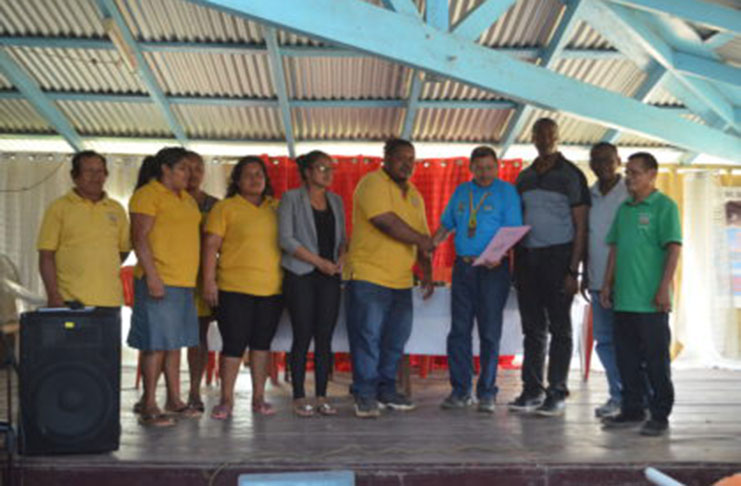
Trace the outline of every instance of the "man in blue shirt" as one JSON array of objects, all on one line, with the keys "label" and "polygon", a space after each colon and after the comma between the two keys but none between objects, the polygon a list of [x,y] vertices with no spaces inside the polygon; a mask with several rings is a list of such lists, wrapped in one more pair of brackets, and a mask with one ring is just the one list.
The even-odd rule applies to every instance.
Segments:
[{"label": "man in blue shirt", "polygon": [[441,224],[432,241],[437,245],[445,240],[451,233],[455,233],[454,243],[457,257],[453,268],[451,307],[451,328],[446,341],[452,393],[440,404],[443,409],[462,409],[472,404],[472,333],[474,316],[477,322],[480,339],[480,373],[476,391],[479,412],[493,413],[495,407],[496,377],[504,308],[510,289],[509,259],[473,267],[473,262],[484,250],[501,227],[522,225],[521,201],[513,185],[497,179],[498,161],[493,148],[482,146],[472,150],[470,164],[473,180],[460,185],[451,197],[441,219]]}]

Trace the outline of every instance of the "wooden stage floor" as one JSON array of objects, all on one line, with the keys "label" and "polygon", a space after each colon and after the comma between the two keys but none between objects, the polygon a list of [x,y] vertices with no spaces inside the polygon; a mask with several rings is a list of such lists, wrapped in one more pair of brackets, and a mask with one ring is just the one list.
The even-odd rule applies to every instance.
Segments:
[{"label": "wooden stage floor", "polygon": [[[349,374],[337,374],[329,390],[341,413],[336,417],[298,418],[291,413],[290,384],[269,385],[268,397],[278,408],[277,416],[256,418],[250,411],[249,372],[240,373],[234,418],[221,423],[205,415],[199,419],[184,419],[168,430],[140,427],[131,409],[137,398],[132,369],[123,370],[121,450],[111,454],[16,458],[14,468],[25,484],[105,484],[109,485],[172,484],[236,484],[237,473],[321,469],[355,469],[359,484],[385,485],[390,484],[526,484],[534,486],[560,484],[646,484],[639,471],[647,465],[657,466],[690,484],[708,484],[732,472],[741,472],[741,372],[715,369],[675,371],[676,402],[669,435],[659,438],[642,438],[636,430],[602,431],[592,410],[607,398],[604,374],[593,373],[588,384],[580,382],[577,371],[572,372],[571,393],[564,418],[542,418],[508,412],[505,404],[519,392],[519,371],[501,370],[496,414],[488,415],[469,410],[450,412],[439,409],[439,404],[448,392],[447,373],[435,372],[425,379],[413,378],[414,399],[419,407],[415,412],[385,412],[378,420],[355,419],[348,391]],[[204,387],[207,410],[218,400],[218,389]]]}]

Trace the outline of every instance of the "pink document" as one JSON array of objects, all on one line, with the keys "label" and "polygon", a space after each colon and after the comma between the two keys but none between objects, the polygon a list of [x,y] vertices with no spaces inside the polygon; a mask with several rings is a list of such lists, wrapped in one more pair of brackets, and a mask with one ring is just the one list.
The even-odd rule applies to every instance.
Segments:
[{"label": "pink document", "polygon": [[506,252],[516,244],[530,230],[530,226],[519,226],[517,227],[504,227],[500,228],[494,237],[487,246],[483,253],[474,261],[473,265],[478,266],[499,261],[505,256]]}]

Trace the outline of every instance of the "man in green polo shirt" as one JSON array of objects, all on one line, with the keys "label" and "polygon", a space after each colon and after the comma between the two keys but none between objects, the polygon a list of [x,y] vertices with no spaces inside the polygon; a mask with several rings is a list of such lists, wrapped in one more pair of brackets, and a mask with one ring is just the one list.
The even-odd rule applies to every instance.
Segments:
[{"label": "man in green polo shirt", "polygon": [[[605,430],[629,427],[643,423],[641,435],[660,436],[668,430],[668,418],[674,402],[674,393],[670,369],[670,342],[669,313],[671,309],[671,287],[681,250],[682,239],[678,207],[675,202],[655,188],[658,166],[655,158],[650,153],[641,152],[630,155],[626,168],[626,184],[630,197],[620,206],[606,239],[611,248],[600,300],[605,307],[613,307],[615,311],[615,344],[617,361],[623,385],[623,400],[620,415],[603,420]],[[642,374],[644,365],[652,392],[648,394]],[[645,421],[645,403],[649,405],[651,420]]]}]

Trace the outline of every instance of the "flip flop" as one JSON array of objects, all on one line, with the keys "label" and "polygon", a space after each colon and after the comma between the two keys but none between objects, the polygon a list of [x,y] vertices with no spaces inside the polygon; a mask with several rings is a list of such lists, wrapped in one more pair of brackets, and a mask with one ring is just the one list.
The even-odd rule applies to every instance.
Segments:
[{"label": "flip flop", "polygon": [[158,411],[151,413],[147,413],[141,412],[138,421],[141,425],[150,427],[161,428],[174,426],[176,422],[173,418],[161,413]]},{"label": "flip flop", "polygon": [[217,420],[225,420],[231,417],[232,412],[230,407],[224,404],[220,404],[215,406],[214,406],[212,410],[210,415],[212,419]]},{"label": "flip flop", "polygon": [[200,399],[189,399],[188,404],[189,407],[202,413],[205,412],[205,406],[202,400]]},{"label": "flip flop", "polygon": [[165,407],[165,414],[171,416],[177,416],[187,418],[196,418],[201,416],[202,412],[188,405],[183,404],[181,407],[173,409]]},{"label": "flip flop", "polygon": [[338,410],[328,403],[327,404],[326,402],[321,404],[316,407],[316,411],[320,414],[326,416],[333,416],[338,414]]},{"label": "flip flop", "polygon": [[275,415],[276,411],[273,406],[269,403],[265,402],[260,402],[258,403],[253,403],[252,408],[253,412],[257,414],[266,416]]},{"label": "flip flop", "polygon": [[311,404],[307,403],[302,404],[294,406],[294,412],[297,416],[302,417],[311,417],[315,415],[314,408]]}]

